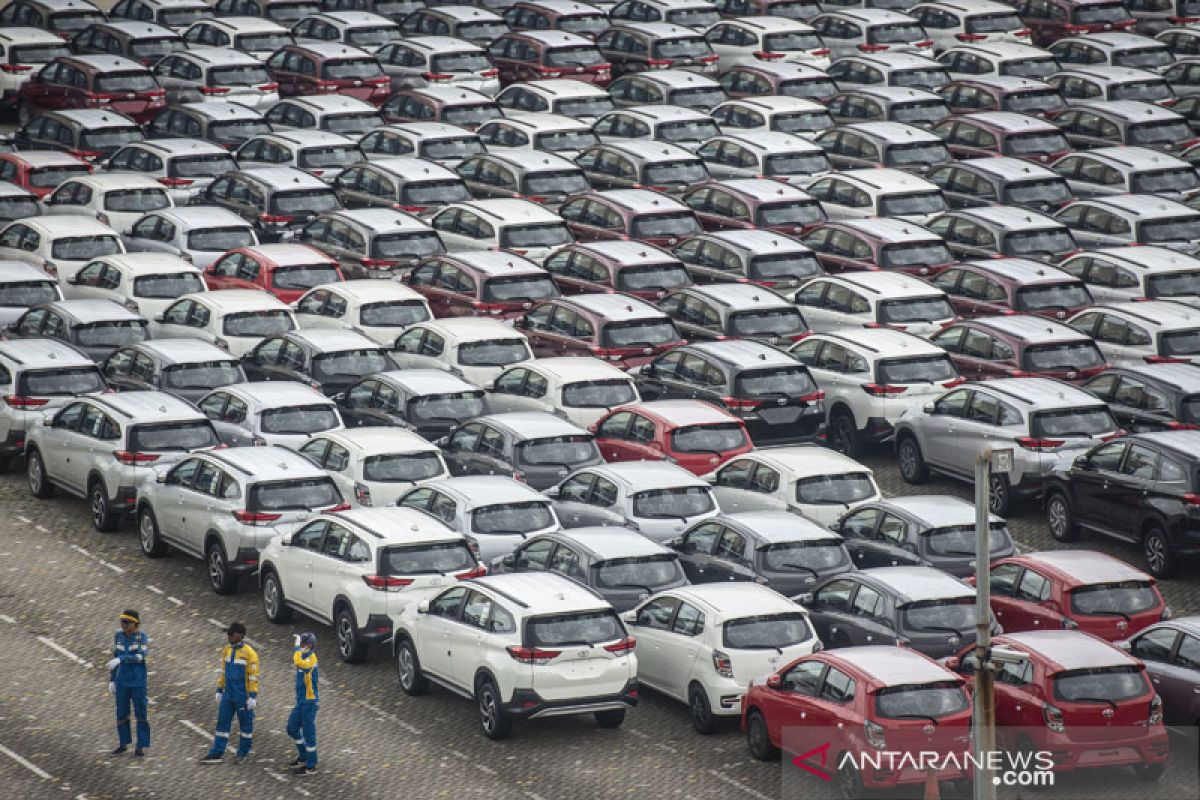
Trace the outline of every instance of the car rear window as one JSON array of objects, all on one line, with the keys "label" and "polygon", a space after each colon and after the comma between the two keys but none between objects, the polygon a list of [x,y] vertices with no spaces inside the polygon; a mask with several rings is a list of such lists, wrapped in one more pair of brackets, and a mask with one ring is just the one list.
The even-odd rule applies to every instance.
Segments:
[{"label": "car rear window", "polygon": [[810,201],[798,200],[794,201],[775,203],[765,203],[758,206],[754,220],[758,225],[767,226],[783,226],[787,225],[802,226],[821,221],[826,218],[819,202],[814,200]]},{"label": "car rear window", "polygon": [[151,275],[136,277],[133,282],[133,296],[140,297],[162,299],[173,299],[192,292],[202,292],[206,290],[205,284],[199,274],[191,272]]},{"label": "car rear window", "polygon": [[98,391],[105,386],[98,367],[92,366],[82,367],[25,371],[20,374],[17,380],[16,394],[24,396],[59,396],[85,394]]},{"label": "car rear window", "polygon": [[787,612],[774,614],[765,614],[726,621],[723,627],[723,646],[734,649],[775,649],[791,646],[802,642],[812,637],[812,630],[804,614],[799,612]]},{"label": "car rear window", "polygon": [[882,216],[896,216],[932,214],[947,210],[948,206],[940,190],[924,192],[901,193],[891,194],[881,197],[879,201],[879,211]]},{"label": "car rear window", "polygon": [[360,322],[364,325],[378,327],[402,327],[430,319],[428,310],[423,302],[419,300],[373,303],[362,306],[360,312]]},{"label": "car rear window", "polygon": [[211,422],[207,420],[195,420],[149,425],[137,425],[130,430],[128,436],[128,449],[132,451],[185,451],[216,446],[219,440]]},{"label": "car rear window", "polygon": [[471,569],[477,566],[466,541],[454,541],[401,546],[390,546],[381,549],[379,556],[379,570],[382,575],[396,575],[449,574]]},{"label": "car rear window", "polygon": [[342,498],[331,478],[327,477],[299,479],[274,482],[260,483],[251,488],[248,500],[248,509],[256,511],[289,510],[297,509],[310,510],[336,505],[342,503]]},{"label": "car rear window", "polygon": [[689,452],[712,453],[717,456],[729,451],[741,448],[747,444],[746,434],[741,424],[733,422],[680,427],[671,432],[671,449],[676,452],[684,453]]},{"label": "car rear window", "polygon": [[1200,212],[1192,215],[1143,222],[1137,226],[1138,234],[1138,242],[1148,244],[1160,242],[1189,241],[1200,239]]},{"label": "car rear window", "polygon": [[313,374],[317,379],[355,378],[395,368],[395,364],[382,348],[376,349],[361,348],[321,354],[313,358]]},{"label": "car rear window", "polygon": [[150,71],[130,71],[128,72],[120,72],[102,73],[95,76],[93,83],[94,91],[102,93],[131,92],[147,91],[157,89],[158,85]]},{"label": "car rear window", "polygon": [[398,37],[399,33],[394,25],[388,26],[381,25],[370,27],[359,27],[351,29],[346,32],[346,39],[347,43],[363,48],[369,48],[381,46]]},{"label": "car rear window", "polygon": [[868,472],[850,472],[849,473],[821,475],[798,479],[796,483],[795,496],[797,502],[804,504],[821,505],[825,504],[842,505],[862,501],[874,496],[877,490]]},{"label": "car rear window", "polygon": [[261,311],[234,313],[224,318],[223,333],[233,336],[267,336],[285,333],[295,328],[295,324],[289,312],[282,310],[266,310]]},{"label": "car rear window", "polygon": [[412,398],[408,401],[409,415],[430,420],[451,420],[456,423],[461,420],[473,418],[484,413],[484,392],[480,391],[434,394]]},{"label": "car rear window", "polygon": [[363,461],[363,478],[368,481],[386,483],[402,482],[407,483],[434,478],[443,474],[445,470],[440,454],[436,451],[373,455]]},{"label": "car rear window", "polygon": [[71,261],[89,260],[105,256],[118,254],[122,252],[120,242],[115,236],[101,235],[89,237],[77,237],[61,238],[54,241],[51,250],[51,257],[58,260]]},{"label": "car rear window", "polygon": [[677,487],[649,490],[635,493],[633,497],[633,514],[638,517],[654,519],[683,518],[707,513],[716,508],[709,487],[691,486],[689,487]]},{"label": "car rear window", "polygon": [[118,347],[143,341],[149,338],[147,323],[143,320],[119,320],[92,323],[78,326],[75,332],[75,343],[85,347]]},{"label": "car rear window", "polygon": [[594,463],[601,460],[599,450],[592,436],[589,434],[546,437],[525,440],[517,444],[518,462],[527,465],[560,465],[571,468],[588,463]]},{"label": "car rear window", "polygon": [[405,185],[401,194],[401,203],[416,205],[428,205],[443,204],[462,201],[471,199],[469,193],[464,183],[457,179],[447,179],[434,181],[413,182]]},{"label": "car rear window", "polygon": [[1144,669],[1140,664],[1064,671],[1053,676],[1053,694],[1056,699],[1069,702],[1090,702],[1108,704],[1128,700],[1142,696],[1150,690],[1144,675]]},{"label": "car rear window", "polygon": [[762,336],[767,337],[778,337],[795,336],[808,330],[804,320],[798,309],[792,305],[784,308],[754,310],[735,313],[729,317],[729,329],[735,336],[746,337]]},{"label": "car rear window", "polygon": [[465,366],[504,366],[529,359],[532,355],[525,339],[498,339],[465,343],[460,346],[458,352],[458,363]]},{"label": "car rear window", "polygon": [[[1174,143],[1190,141],[1192,134],[1186,121],[1182,120],[1176,121],[1160,120],[1153,123],[1132,125],[1128,129],[1127,135],[1129,144],[1136,145],[1149,145],[1165,143]],[[1133,191],[1146,191],[1136,189]]]},{"label": "car rear window", "polygon": [[263,33],[259,34],[246,34],[236,37],[236,48],[246,52],[264,51],[271,52],[294,43],[293,37],[287,33]]},{"label": "car rear window", "polygon": [[976,13],[967,17],[965,25],[965,32],[975,34],[1009,32],[1019,30],[1025,27],[1020,17],[1015,12]]},{"label": "car rear window", "polygon": [[681,238],[701,232],[700,224],[693,213],[689,211],[655,214],[644,214],[634,217],[632,227],[632,234],[634,238],[662,237],[672,237]]},{"label": "car rear window", "polygon": [[243,119],[226,122],[213,122],[209,128],[209,139],[216,141],[243,141],[258,135],[271,132],[271,128],[266,122],[256,119]]},{"label": "car rear window", "polygon": [[879,258],[881,266],[893,268],[926,266],[950,263],[955,260],[948,248],[943,242],[920,242],[908,244],[896,244],[884,246],[881,250]]},{"label": "car rear window", "polygon": [[668,161],[649,164],[644,169],[644,179],[647,184],[682,184],[691,185],[708,179],[708,174],[701,160],[697,159]]},{"label": "car rear window", "polygon": [[340,421],[335,410],[331,405],[319,404],[312,404],[264,410],[261,415],[262,430],[267,433],[286,435],[311,434],[339,427]]},{"label": "car rear window", "polygon": [[811,376],[804,367],[797,365],[762,369],[746,370],[740,373],[735,380],[735,396],[749,398],[775,397],[780,398],[802,397],[817,392],[817,387]]},{"label": "car rear window", "polygon": [[1055,89],[1041,89],[1010,93],[1002,99],[1003,110],[1019,113],[1030,114],[1040,111],[1044,112],[1064,107],[1064,101],[1060,94]]},{"label": "car rear window", "polygon": [[431,71],[435,73],[479,72],[491,69],[491,65],[484,54],[479,52],[468,51],[463,52],[440,54],[433,55],[431,61]]},{"label": "car rear window", "polygon": [[373,257],[393,260],[418,259],[446,251],[438,235],[432,231],[415,231],[417,232],[385,234],[377,236],[372,242],[371,253]]},{"label": "car rear window", "polygon": [[0,306],[26,308],[59,300],[58,286],[55,281],[47,281],[32,280],[28,281],[0,282]]},{"label": "car rear window", "polygon": [[1046,284],[1022,287],[1017,289],[1013,305],[1016,310],[1027,311],[1041,311],[1055,309],[1065,310],[1091,304],[1091,298],[1086,288],[1080,280],[1058,284]]},{"label": "car rear window", "polygon": [[968,706],[968,699],[963,687],[954,681],[934,682],[934,683],[891,686],[879,690],[875,693],[876,703],[876,714],[880,717],[895,719],[915,718],[922,719],[931,717],[935,719],[964,711]]},{"label": "car rear window", "polygon": [[970,630],[975,624],[976,605],[974,596],[966,596],[913,602],[900,607],[904,629],[911,631],[960,632]]},{"label": "car rear window", "polygon": [[[16,64],[45,64],[57,58],[72,55],[69,47],[65,44],[50,44],[15,46],[9,49],[9,63]],[[56,17],[56,21],[61,25],[61,17]]]},{"label": "car rear window", "polygon": [[163,371],[163,383],[165,387],[177,389],[210,389],[241,382],[243,378],[238,361],[211,361],[166,366]]},{"label": "car rear window", "polygon": [[652,593],[658,588],[684,581],[685,577],[677,556],[671,552],[663,554],[611,559],[598,562],[593,565],[596,583],[600,588],[637,588],[647,590]]},{"label": "car rear window", "polygon": [[90,174],[90,170],[84,165],[74,166],[48,167],[29,171],[29,184],[36,188],[53,188],[71,178]]},{"label": "car rear window", "polygon": [[[1173,169],[1150,170],[1133,174],[1131,181],[1132,192],[1146,194],[1184,192],[1190,191],[1200,186],[1200,177],[1194,167],[1181,167]],[[1178,139],[1171,139],[1167,141],[1178,141]]]},{"label": "car rear window", "polygon": [[883,360],[877,363],[876,369],[878,383],[885,384],[931,383],[948,381],[959,377],[948,354],[932,354],[932,355]]},{"label": "car rear window", "polygon": [[1031,346],[1025,349],[1023,355],[1023,367],[1032,370],[1075,370],[1103,365],[1105,359],[1093,341],[1083,341]]},{"label": "car rear window", "polygon": [[1092,584],[1074,589],[1070,594],[1072,611],[1082,615],[1105,615],[1120,616],[1145,612],[1157,607],[1160,601],[1158,593],[1148,581],[1130,580],[1126,581]]},{"label": "car rear window", "polygon": [[748,271],[749,277],[764,281],[797,280],[814,276],[822,273],[821,265],[815,254],[806,252],[784,253],[786,254],[756,256],[751,258]]},{"label": "car rear window", "polygon": [[362,58],[360,59],[342,59],[325,61],[322,67],[322,77],[331,80],[346,80],[375,78],[383,74],[379,64],[374,58]]},{"label": "car rear window", "polygon": [[889,119],[893,121],[917,125],[931,125],[950,116],[950,110],[944,101],[939,100],[895,104],[890,108]]},{"label": "car rear window", "polygon": [[463,126],[478,126],[491,119],[501,116],[497,106],[492,103],[477,103],[473,104],[464,104],[442,107],[442,121],[448,124]]},{"label": "car rear window", "polygon": [[377,113],[368,111],[359,113],[326,115],[324,119],[324,128],[330,132],[345,135],[357,139],[382,123],[381,117]]},{"label": "car rear window", "polygon": [[506,277],[491,277],[483,282],[483,297],[485,301],[498,302],[531,301],[559,296],[559,292],[549,275],[539,274],[531,274]]},{"label": "car rear window", "polygon": [[444,138],[425,142],[421,147],[421,156],[431,160],[464,158],[485,152],[484,146],[477,137],[458,137],[456,138]]},{"label": "car rear window", "polygon": [[913,43],[925,39],[925,34],[921,27],[914,22],[895,22],[870,26],[867,30],[867,42],[873,44],[898,44]]},{"label": "car rear window", "polygon": [[344,144],[342,145],[332,145],[308,148],[301,150],[298,160],[299,166],[306,169],[323,169],[340,168],[348,166],[362,160],[362,154],[354,144]]},{"label": "car rear window", "polygon": [[611,347],[650,347],[679,340],[680,336],[673,323],[667,318],[610,323],[602,328],[602,340],[605,345]]},{"label": "car rear window", "polygon": [[952,157],[944,144],[937,142],[917,143],[892,145],[887,148],[887,162],[889,166],[914,166],[940,164],[951,161]]},{"label": "car rear window", "polygon": [[187,244],[189,249],[201,251],[208,251],[223,252],[240,247],[252,246],[255,242],[252,230],[247,227],[226,227],[196,230],[188,234]]},{"label": "car rear window", "polygon": [[201,19],[214,17],[214,12],[206,5],[202,4],[196,7],[169,10],[162,10],[158,16],[158,24],[173,28],[183,28]]},{"label": "car rear window", "polygon": [[[974,557],[976,552],[976,538],[974,525],[959,525],[935,528],[924,533],[928,550],[934,554],[955,557]],[[992,523],[989,543],[990,553],[999,553],[1012,544],[1005,523]]]},{"label": "car rear window", "polygon": [[224,67],[216,67],[209,70],[207,83],[211,86],[260,86],[271,82],[271,77],[265,67],[258,65],[237,65]]},{"label": "car rear window", "polygon": [[237,168],[236,163],[231,156],[224,154],[203,155],[180,157],[172,159],[168,162],[168,175],[172,177],[188,179],[215,177]]},{"label": "car rear window", "polygon": [[763,569],[772,571],[808,573],[817,578],[821,572],[832,570],[849,562],[849,555],[840,538],[801,541],[783,542],[771,544],[761,548]]},{"label": "car rear window", "polygon": [[271,209],[274,213],[294,216],[313,215],[326,211],[338,210],[341,206],[336,194],[330,189],[307,189],[275,193],[271,200]]},{"label": "car rear window", "polygon": [[554,247],[569,244],[574,240],[569,230],[565,224],[560,222],[549,222],[549,223],[509,226],[502,229],[500,237],[500,246],[509,249],[522,249],[546,247]]},{"label": "car rear window", "polygon": [[1030,433],[1034,438],[1071,436],[1089,436],[1093,437],[1108,434],[1118,429],[1118,423],[1106,406],[1098,406],[1037,412],[1032,416]]},{"label": "car rear window", "polygon": [[615,283],[617,289],[624,291],[666,290],[691,285],[692,281],[685,267],[681,264],[669,263],[617,269]]},{"label": "car rear window", "polygon": [[564,406],[574,408],[609,408],[636,400],[636,392],[631,382],[625,379],[610,379],[606,380],[582,381],[569,384],[563,387],[562,402]]},{"label": "car rear window", "polygon": [[592,66],[605,63],[604,57],[600,53],[595,46],[587,45],[558,47],[544,51],[543,62],[546,66],[559,67]]},{"label": "car rear window", "polygon": [[1064,135],[1058,132],[1038,132],[1009,136],[1005,141],[1005,151],[1007,155],[1024,156],[1069,151],[1071,147]]},{"label": "car rear window", "polygon": [[88,130],[80,133],[80,144],[83,149],[107,151],[115,150],[124,145],[136,142],[144,141],[144,135],[140,128],[135,126],[119,127],[115,126],[96,130]]},{"label": "car rear window", "polygon": [[899,324],[919,322],[928,323],[951,319],[955,316],[953,307],[945,296],[933,296],[929,297],[915,297],[881,301],[878,307],[879,322]]},{"label": "car rear window", "polygon": [[580,645],[592,645],[622,639],[625,635],[625,631],[615,611],[611,609],[575,612],[529,618],[525,625],[524,637],[526,646],[545,647]]},{"label": "car rear window", "polygon": [[333,264],[318,264],[277,267],[272,271],[272,284],[275,288],[291,290],[306,290],[320,285],[339,281],[340,277],[337,269]]},{"label": "car rear window", "polygon": [[6,221],[39,215],[42,210],[35,198],[28,196],[11,196],[9,197],[0,197],[0,220]]},{"label": "car rear window", "polygon": [[528,195],[555,195],[572,194],[588,191],[590,186],[581,169],[569,170],[543,171],[528,175],[524,181],[524,193]]},{"label": "car rear window", "polygon": [[1003,190],[1005,201],[1010,204],[1041,204],[1044,211],[1069,201],[1072,197],[1069,187],[1064,179],[1055,177],[1038,180],[1022,181],[1009,183]]},{"label": "car rear window", "polygon": [[1148,276],[1147,283],[1147,297],[1163,297],[1184,296],[1200,294],[1200,271],[1191,271],[1187,272],[1175,272]]},{"label": "car rear window", "polygon": [[507,535],[524,534],[547,528],[555,524],[555,519],[546,501],[527,501],[489,505],[475,509],[472,515],[472,531],[476,533]]},{"label": "car rear window", "polygon": [[535,149],[552,152],[567,151],[578,151],[599,143],[598,137],[589,129],[575,130],[554,131],[535,135]]}]

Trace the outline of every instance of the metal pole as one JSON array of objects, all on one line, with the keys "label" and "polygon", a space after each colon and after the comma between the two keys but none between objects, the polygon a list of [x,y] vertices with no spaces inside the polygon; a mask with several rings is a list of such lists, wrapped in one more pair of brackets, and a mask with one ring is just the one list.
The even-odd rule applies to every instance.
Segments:
[{"label": "metal pole", "polygon": [[[974,711],[974,753],[977,764],[983,765],[987,763],[988,754],[995,751],[995,710],[992,672],[988,667],[990,647],[990,545],[989,486],[992,453],[989,448],[977,454],[975,469],[976,587],[976,657]],[[992,781],[992,772],[986,769],[976,769],[974,784],[974,800],[996,800],[996,788]]]}]

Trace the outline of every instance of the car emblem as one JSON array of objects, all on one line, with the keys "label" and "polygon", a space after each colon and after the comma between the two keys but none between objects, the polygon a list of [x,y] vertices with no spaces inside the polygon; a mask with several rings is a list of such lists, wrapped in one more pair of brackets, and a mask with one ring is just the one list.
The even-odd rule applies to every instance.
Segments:
[{"label": "car emblem", "polygon": [[1064,319],[1066,316],[1066,312],[1061,310],[1056,312],[1056,317],[1059,319]]},{"label": "car emblem", "polygon": [[777,399],[777,404],[781,406],[783,406],[787,404],[788,400],[787,398],[782,397]]},{"label": "car emblem", "polygon": [[1068,380],[1075,379],[1078,374],[1076,371],[1068,371],[1066,375]]},{"label": "car emblem", "polygon": [[936,728],[933,724],[926,724],[922,730],[925,735],[931,735],[935,732]]},{"label": "car emblem", "polygon": [[1128,628],[1128,623],[1125,621],[1119,621],[1116,626],[1118,630],[1123,631]]},{"label": "car emblem", "polygon": [[577,67],[575,71],[577,72],[575,73],[580,73],[584,72],[584,68],[582,67]]},{"label": "car emblem", "polygon": [[126,99],[130,100],[134,100],[137,96],[135,92],[131,92],[126,94]]},{"label": "car emblem", "polygon": [[674,245],[678,243],[678,239],[676,238],[669,238],[668,240],[668,244],[670,245]]},{"label": "car emblem", "polygon": [[774,664],[778,662],[780,658],[780,656],[776,655],[769,657],[769,663],[770,663]]},{"label": "car emblem", "polygon": [[960,641],[960,637],[956,636],[950,636],[947,640],[948,644],[952,646],[956,646]]},{"label": "car emblem", "polygon": [[974,569],[976,565],[976,560],[972,560],[968,562],[968,566],[973,569]]},{"label": "car emblem", "polygon": [[1102,711],[1102,716],[1105,718],[1110,718],[1114,717],[1114,712],[1112,708],[1107,708]]},{"label": "car emblem", "polygon": [[649,598],[649,594],[644,592],[643,592],[641,593],[640,593],[638,598],[640,602],[641,601]]},{"label": "car emblem", "polygon": [[557,474],[561,477],[565,477],[568,473],[569,471],[566,469],[560,469]]},{"label": "car emblem", "polygon": [[363,85],[363,82],[360,80],[355,80],[354,82],[354,86],[359,87]]}]

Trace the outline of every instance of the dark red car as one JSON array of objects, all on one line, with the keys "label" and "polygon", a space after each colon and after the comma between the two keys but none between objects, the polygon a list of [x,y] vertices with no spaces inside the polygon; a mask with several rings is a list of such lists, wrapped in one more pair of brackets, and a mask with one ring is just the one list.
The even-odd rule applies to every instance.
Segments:
[{"label": "dark red car", "polygon": [[972,317],[1022,313],[1063,320],[1091,305],[1093,300],[1084,283],[1078,278],[1060,269],[1022,258],[999,258],[964,262],[947,269],[931,280],[932,284],[946,292],[957,313],[964,317]]},{"label": "dark red car", "polygon": [[506,34],[493,41],[487,48],[489,57],[498,70],[501,84],[505,86],[518,82],[560,78],[577,80],[603,87],[612,81],[612,65],[603,56],[592,41],[571,33],[560,31],[521,31]]},{"label": "dark red car", "polygon": [[539,31],[552,30],[565,31],[591,40],[610,26],[609,18],[602,12],[590,5],[552,0],[543,3],[538,0],[523,0],[504,9],[503,16],[514,31],[535,30]]},{"label": "dark red car", "polygon": [[151,71],[141,64],[123,57],[106,55],[63,56],[52,60],[20,87],[17,100],[19,116],[25,120],[43,110],[84,109],[101,109],[119,112],[139,123],[145,123],[166,106],[166,92],[159,85]]},{"label": "dark red car", "polygon": [[1032,31],[1032,43],[1043,47],[1065,37],[1110,31],[1129,31],[1133,29],[1137,21],[1124,4],[1118,0],[1009,0],[1009,4],[1015,6],[1024,23]]},{"label": "dark red car", "polygon": [[942,238],[917,224],[889,218],[866,218],[823,222],[815,227],[801,239],[816,255],[825,270],[832,273],[859,270],[896,270],[923,277],[934,276],[957,261]]},{"label": "dark red car", "polygon": [[345,280],[336,260],[314,248],[304,244],[263,244],[234,249],[220,257],[205,270],[204,279],[210,290],[233,289],[255,289],[269,292],[285,303],[294,302],[311,289],[322,284]]},{"label": "dark red car", "polygon": [[1065,325],[1040,317],[1023,314],[983,317],[954,323],[931,337],[933,342],[946,350],[959,373],[967,380],[982,380],[990,378],[1034,376],[1077,382],[1093,376],[1106,369],[1108,365],[1092,338]]},{"label": "dark red car", "polygon": [[0,180],[10,182],[27,190],[40,198],[46,197],[63,181],[89,174],[93,171],[92,165],[66,152],[35,150],[0,154]]},{"label": "dark red car", "polygon": [[705,230],[764,229],[787,234],[802,234],[828,218],[819,202],[807,192],[786,182],[763,178],[717,180],[701,184],[686,192],[680,199],[695,212]]},{"label": "dark red car", "polygon": [[687,237],[702,232],[702,225],[692,210],[678,200],[656,191],[645,189],[615,189],[583,193],[567,199],[557,212],[566,222],[578,241],[635,240],[657,246],[674,246]]},{"label": "dark red car", "polygon": [[391,93],[390,79],[374,56],[364,50],[336,42],[312,42],[304,44],[288,45],[274,52],[265,63],[273,80],[279,84],[279,94],[284,97],[308,95],[336,94],[348,96],[380,106],[388,99]]},{"label": "dark red car", "polygon": [[661,299],[668,291],[692,285],[693,281],[683,262],[669,252],[647,244],[631,241],[596,241],[568,245],[545,260],[544,265],[563,294],[569,295],[585,293],[620,292],[651,302]]},{"label": "dark red car", "polygon": [[514,327],[525,334],[536,357],[588,355],[606,360],[623,369],[644,365],[662,353],[685,343],[671,319],[657,308],[632,296],[621,294],[583,294],[543,301],[514,322]]},{"label": "dark red car", "polygon": [[932,131],[943,139],[953,156],[960,159],[1004,155],[1044,164],[1053,162],[1072,151],[1072,147],[1060,129],[1052,123],[1033,116],[1003,111],[990,111],[969,114],[944,120],[933,127]]},{"label": "dark red car", "polygon": [[1005,75],[981,75],[952,81],[937,90],[953,114],[966,114],[983,111],[1005,111],[1045,118],[1051,118],[1067,109],[1068,105],[1056,87],[1041,80]]},{"label": "dark red car", "polygon": [[697,475],[707,474],[731,458],[753,450],[753,444],[744,423],[726,410],[706,401],[685,399],[650,401],[621,406],[611,411],[590,427],[603,457],[607,462],[656,460],[669,458],[682,467]]},{"label": "dark red car", "polygon": [[501,109],[492,98],[471,90],[450,86],[430,85],[425,87],[403,90],[394,94],[380,109],[382,118],[388,123],[429,122],[440,122],[473,130],[489,120],[503,116]]},{"label": "dark red car", "polygon": [[426,259],[402,278],[403,282],[425,297],[435,317],[474,316],[490,315],[502,319],[514,318],[529,310],[535,302],[559,296],[559,292],[550,274],[536,263],[516,254],[503,251],[464,251],[459,253],[437,255]]}]

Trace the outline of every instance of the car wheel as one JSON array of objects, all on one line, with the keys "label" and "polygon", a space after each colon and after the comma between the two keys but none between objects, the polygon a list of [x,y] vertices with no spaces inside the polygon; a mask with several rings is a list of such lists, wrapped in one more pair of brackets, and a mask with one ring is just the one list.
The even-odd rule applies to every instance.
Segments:
[{"label": "car wheel", "polygon": [[481,730],[486,737],[493,740],[503,739],[510,735],[513,723],[512,719],[502,708],[499,692],[492,679],[484,679],[479,684],[476,691],[476,697],[479,715],[479,721]]},{"label": "car wheel", "polygon": [[770,761],[777,760],[780,755],[780,749],[771,743],[766,720],[759,711],[755,710],[749,713],[746,726],[748,747],[752,756],[758,761]]},{"label": "car wheel", "polygon": [[1161,779],[1165,771],[1165,761],[1164,763],[1140,765],[1134,767],[1135,774],[1139,780],[1147,782],[1156,782]]},{"label": "car wheel", "polygon": [[293,615],[291,607],[287,605],[279,577],[273,569],[268,569],[263,576],[262,590],[264,611],[269,621],[276,624],[284,624],[290,621]]},{"label": "car wheel", "polygon": [[359,663],[367,659],[368,651],[368,644],[359,637],[354,614],[348,606],[343,606],[336,615],[335,625],[338,643],[339,654],[343,661],[350,664]]},{"label": "car wheel", "polygon": [[702,735],[707,735],[713,733],[717,730],[719,721],[712,712],[710,702],[706,692],[699,684],[693,683],[689,689],[688,699],[690,719],[696,732]]},{"label": "car wheel", "polygon": [[118,528],[122,515],[111,510],[107,492],[102,480],[94,478],[89,489],[88,496],[93,526],[100,532],[113,532]]},{"label": "car wheel", "polygon": [[626,713],[626,709],[612,709],[596,712],[594,716],[597,726],[606,729],[614,729],[620,727],[624,720]]},{"label": "car wheel", "polygon": [[1062,492],[1053,492],[1046,503],[1047,522],[1054,540],[1061,542],[1069,542],[1074,540],[1077,533],[1069,501]]},{"label": "car wheel", "polygon": [[1143,555],[1147,565],[1147,571],[1155,577],[1161,579],[1171,577],[1175,569],[1175,559],[1164,531],[1157,523],[1151,523],[1146,529],[1143,535]]},{"label": "car wheel", "polygon": [[840,410],[833,415],[830,424],[830,434],[831,444],[833,448],[849,457],[854,458],[858,456],[861,449],[858,434],[853,417],[850,413],[844,410]]},{"label": "car wheel", "polygon": [[231,594],[235,592],[237,583],[235,578],[230,572],[224,550],[220,542],[215,540],[209,544],[206,553],[206,560],[210,585],[215,593],[221,595]]},{"label": "car wheel", "polygon": [[26,467],[28,487],[31,495],[36,498],[43,499],[51,497],[55,491],[46,476],[43,460],[38,451],[34,450],[28,454]]},{"label": "car wheel", "polygon": [[845,800],[861,800],[864,796],[864,788],[862,779],[858,769],[848,760],[838,771],[838,788],[840,796]]},{"label": "car wheel", "polygon": [[929,473],[922,454],[920,446],[913,436],[907,436],[898,444],[897,455],[901,476],[909,484],[917,485],[925,483],[928,479]]},{"label": "car wheel", "polygon": [[155,516],[150,506],[145,506],[138,512],[138,524],[139,540],[142,552],[148,558],[158,558],[166,555],[169,547],[161,540]]},{"label": "car wheel", "polygon": [[989,511],[999,516],[1006,517],[1011,513],[1013,505],[1011,486],[1006,475],[991,475],[989,479]]},{"label": "car wheel", "polygon": [[429,681],[421,671],[419,660],[412,642],[405,638],[397,646],[396,663],[399,682],[402,689],[408,696],[419,696],[425,694],[429,687]]}]

